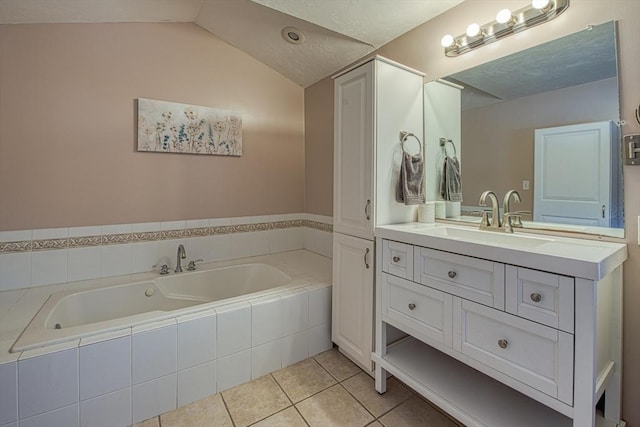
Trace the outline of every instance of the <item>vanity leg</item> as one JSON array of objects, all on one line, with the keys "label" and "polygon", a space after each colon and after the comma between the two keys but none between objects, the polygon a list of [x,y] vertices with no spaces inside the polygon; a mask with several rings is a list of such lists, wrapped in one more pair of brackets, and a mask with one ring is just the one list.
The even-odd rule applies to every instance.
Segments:
[{"label": "vanity leg", "polygon": [[375,370],[375,388],[378,393],[382,394],[386,392],[387,384],[387,371],[378,365],[376,365]]},{"label": "vanity leg", "polygon": [[595,398],[596,366],[596,317],[597,283],[584,279],[576,278],[575,285],[575,347],[574,356],[575,360],[574,373],[574,410],[573,427],[595,427],[596,414],[595,410],[596,402]]},{"label": "vanity leg", "polygon": [[622,343],[623,305],[623,284],[621,267],[618,267],[615,271],[611,273],[613,276],[611,293],[611,329],[610,334],[611,358],[614,363],[614,372],[606,388],[604,413],[604,417],[617,425],[621,420],[622,357],[622,353],[623,347]]}]

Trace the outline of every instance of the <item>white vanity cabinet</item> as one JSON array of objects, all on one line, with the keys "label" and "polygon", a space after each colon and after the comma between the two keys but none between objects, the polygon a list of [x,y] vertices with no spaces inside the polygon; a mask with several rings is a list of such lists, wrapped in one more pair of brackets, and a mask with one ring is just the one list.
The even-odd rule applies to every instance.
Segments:
[{"label": "white vanity cabinet", "polygon": [[[590,265],[583,261],[560,268],[561,263],[549,263],[551,271],[541,271],[536,253],[530,255],[531,267],[524,256],[518,266],[512,252],[474,244],[460,246],[460,254],[450,250],[461,242],[438,244],[417,234],[396,232],[403,226],[377,228],[379,247],[400,249],[383,251],[377,272],[376,307],[376,348],[373,355],[377,392],[385,392],[387,372],[391,373],[468,426],[562,426],[587,427],[595,425],[595,405],[606,391],[604,415],[614,427],[620,420],[621,305],[622,285],[621,263],[626,257],[626,247],[611,244],[613,255],[593,272],[597,277],[587,278],[567,275],[569,269],[590,274]],[[413,255],[413,275],[393,267],[394,259],[399,260],[398,252]],[[403,331],[409,336],[393,344],[387,346],[387,324]]]}]

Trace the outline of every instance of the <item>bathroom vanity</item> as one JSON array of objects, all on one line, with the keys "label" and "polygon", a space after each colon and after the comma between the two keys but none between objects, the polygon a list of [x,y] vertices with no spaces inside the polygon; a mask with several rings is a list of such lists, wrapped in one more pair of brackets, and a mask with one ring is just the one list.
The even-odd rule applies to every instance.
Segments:
[{"label": "bathroom vanity", "polygon": [[[596,405],[604,393],[604,417],[614,426],[620,422],[622,317],[622,264],[628,255],[624,244],[551,236],[481,231],[474,228],[437,224],[411,223],[376,227],[376,275],[375,350],[372,356],[375,363],[376,391],[385,392],[387,371],[468,426],[561,426],[588,427],[596,424]],[[387,324],[409,334],[403,339],[387,346]]]}]

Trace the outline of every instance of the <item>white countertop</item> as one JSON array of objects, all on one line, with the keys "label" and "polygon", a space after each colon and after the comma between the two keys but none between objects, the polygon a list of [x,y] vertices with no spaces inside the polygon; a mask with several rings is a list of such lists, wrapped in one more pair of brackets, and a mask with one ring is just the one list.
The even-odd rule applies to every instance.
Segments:
[{"label": "white countertop", "polygon": [[[411,244],[530,268],[597,281],[603,278],[627,259],[627,248],[625,244],[527,233],[517,230],[513,235],[499,231],[479,231],[477,227],[468,227],[443,223],[427,224],[414,222],[412,223],[378,226],[375,230],[375,236],[382,238]],[[462,236],[455,235],[456,230],[461,230]]]}]

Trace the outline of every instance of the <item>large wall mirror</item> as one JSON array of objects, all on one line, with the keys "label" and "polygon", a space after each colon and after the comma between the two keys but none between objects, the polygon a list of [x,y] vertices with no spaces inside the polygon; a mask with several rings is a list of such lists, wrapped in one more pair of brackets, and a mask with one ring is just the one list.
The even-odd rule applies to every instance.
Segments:
[{"label": "large wall mirror", "polygon": [[616,26],[613,20],[555,40],[454,74],[443,79],[464,87],[461,92],[461,116],[459,149],[463,198],[461,220],[478,220],[467,213],[484,209],[477,205],[482,191],[493,190],[500,197],[512,189],[518,190],[523,201],[511,208],[532,213],[523,217],[527,227],[566,230],[620,237],[624,236],[621,157],[619,127],[619,108],[616,43]]}]

